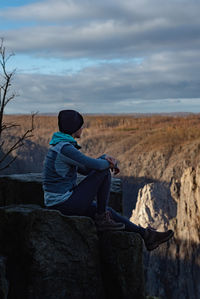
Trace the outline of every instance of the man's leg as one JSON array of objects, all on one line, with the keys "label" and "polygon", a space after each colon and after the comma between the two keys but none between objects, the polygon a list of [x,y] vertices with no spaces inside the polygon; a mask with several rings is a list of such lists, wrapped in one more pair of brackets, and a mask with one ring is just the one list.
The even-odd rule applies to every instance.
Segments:
[{"label": "man's leg", "polygon": [[[151,228],[144,228],[133,223],[127,218],[123,216],[118,213],[113,209],[107,206],[107,210],[111,213],[112,217],[112,219],[118,223],[123,223],[125,226],[125,230],[131,232],[137,233],[140,234],[144,241],[147,250],[150,251],[155,249],[161,244],[167,241],[171,238],[172,238],[174,234],[172,230],[169,230],[165,232],[159,232]],[[94,201],[87,211],[86,215],[91,217],[91,218],[95,219],[96,205]]]},{"label": "man's leg", "polygon": [[110,216],[106,211],[107,201],[108,203],[110,192],[110,186],[111,180],[110,169],[102,171],[93,171],[73,190],[73,194],[64,202],[60,204],[55,205],[50,209],[58,209],[62,214],[68,215],[87,216],[86,212],[92,204],[92,202],[97,195],[97,202],[95,210],[95,214],[94,219],[98,230],[119,230],[124,229],[124,224],[117,222],[113,221]]},{"label": "man's leg", "polygon": [[[138,226],[135,224],[129,221],[129,219],[124,216],[123,216],[118,213],[113,209],[111,207],[107,207],[107,211],[109,211],[113,220],[117,222],[122,223],[125,225],[125,230],[131,232],[139,233],[143,238],[145,233],[145,228]],[[86,212],[86,216],[88,216],[94,219],[95,219],[95,215],[97,211],[97,207],[95,202],[92,202],[91,206],[90,206]]]},{"label": "man's leg", "polygon": [[107,202],[109,197],[110,189],[110,170],[109,170],[97,171],[93,171],[82,181],[74,188],[73,193],[64,203],[58,204],[52,207],[60,210],[63,214],[70,215],[85,215],[85,213],[90,206],[96,195],[97,197],[97,213],[101,213],[105,212]]},{"label": "man's leg", "polygon": [[107,174],[104,178],[98,190],[97,195],[97,213],[100,214],[104,213],[108,204],[110,196],[111,178],[111,174],[109,169],[107,173]]}]

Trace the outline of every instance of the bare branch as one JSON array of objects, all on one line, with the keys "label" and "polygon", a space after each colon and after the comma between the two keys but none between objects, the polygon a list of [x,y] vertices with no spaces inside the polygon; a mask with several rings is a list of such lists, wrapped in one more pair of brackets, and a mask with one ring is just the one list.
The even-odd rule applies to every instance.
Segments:
[{"label": "bare branch", "polygon": [[16,95],[14,93],[11,95],[10,96],[8,95],[10,86],[11,86],[11,80],[15,73],[15,70],[11,71],[13,72],[8,73],[6,69],[6,64],[9,59],[14,55],[13,53],[6,56],[6,52],[4,44],[4,40],[2,37],[0,40],[0,63],[2,70],[4,82],[1,84],[0,91],[0,136],[1,138],[3,120],[4,110],[6,106],[10,101],[14,99]]},{"label": "bare branch", "polygon": [[19,127],[20,125],[12,123],[3,123],[2,126],[2,131],[5,130],[10,129],[15,127]]},{"label": "bare branch", "polygon": [[[31,128],[26,131],[25,132],[10,148],[3,156],[0,160],[0,164],[5,161],[6,158],[14,151],[24,145],[23,141],[24,141],[34,136],[32,133],[34,129],[34,118],[37,113],[32,113],[31,116]],[[6,166],[4,166],[4,169],[8,167]],[[10,161],[9,164],[11,164]],[[1,171],[1,167],[0,169]]]},{"label": "bare branch", "polygon": [[15,150],[24,145],[23,141],[27,139],[28,138],[34,137],[33,136],[33,134],[29,134],[33,131],[31,130],[27,130],[22,137],[19,138],[6,153],[6,155],[5,153],[1,159],[0,158],[0,163],[1,163]]},{"label": "bare branch", "polygon": [[[4,123],[3,120],[4,114],[4,110],[7,104],[14,99],[17,95],[14,93],[10,93],[11,82],[16,70],[15,69],[10,72],[8,72],[6,67],[8,61],[13,55],[14,57],[14,53],[10,53],[8,56],[6,53],[6,49],[4,45],[4,39],[0,37],[0,68],[2,72],[2,74],[0,74],[1,78],[0,78],[2,82],[0,82],[0,148],[1,150],[5,142],[1,140],[2,132],[3,131],[18,126],[17,124],[9,123]],[[16,150],[20,147],[24,145],[24,141],[32,137],[33,135],[32,133],[34,129],[34,118],[37,113],[32,113],[31,116],[31,128],[25,131],[23,135],[20,137],[18,139],[3,155],[0,160],[0,164],[6,160],[12,152]],[[16,156],[12,158],[11,157],[9,162],[7,162],[5,166],[0,167],[0,171],[8,167],[14,162],[17,157],[18,156]]]},{"label": "bare branch", "polygon": [[5,170],[7,168],[16,160],[17,156],[14,157],[14,158],[9,161],[9,163],[2,167],[0,167],[0,171]]},{"label": "bare branch", "polygon": [[7,98],[5,102],[5,106],[13,99],[17,96],[14,94],[13,94],[8,98]]}]

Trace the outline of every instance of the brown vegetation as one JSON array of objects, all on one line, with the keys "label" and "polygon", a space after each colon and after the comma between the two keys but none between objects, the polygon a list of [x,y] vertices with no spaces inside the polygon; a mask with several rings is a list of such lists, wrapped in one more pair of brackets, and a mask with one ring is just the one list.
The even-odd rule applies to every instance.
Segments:
[{"label": "brown vegetation", "polygon": [[[83,137],[79,140],[85,153],[95,157],[107,153],[116,157],[120,161],[123,175],[132,176],[145,176],[166,179],[170,179],[171,174],[175,172],[179,176],[186,165],[192,165],[196,163],[200,156],[200,114],[193,114],[184,116],[153,115],[149,116],[141,115],[85,115],[85,127]],[[53,132],[57,131],[57,116],[49,116],[35,115],[35,126],[34,137],[31,139],[33,143],[45,149],[42,154],[43,156],[48,146],[49,141]],[[10,130],[7,140],[19,135],[28,128],[30,121],[30,116],[17,116],[6,115],[7,121],[13,121],[21,125]],[[170,173],[166,175],[165,170],[171,165]]]}]

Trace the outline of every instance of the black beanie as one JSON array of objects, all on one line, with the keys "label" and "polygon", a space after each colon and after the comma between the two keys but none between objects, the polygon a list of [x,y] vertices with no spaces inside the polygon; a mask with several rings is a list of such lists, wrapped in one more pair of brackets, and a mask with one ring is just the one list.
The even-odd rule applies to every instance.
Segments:
[{"label": "black beanie", "polygon": [[60,132],[62,132],[70,135],[74,133],[79,130],[82,126],[84,122],[82,115],[78,112],[73,110],[63,110],[59,112],[58,117],[58,125]]}]

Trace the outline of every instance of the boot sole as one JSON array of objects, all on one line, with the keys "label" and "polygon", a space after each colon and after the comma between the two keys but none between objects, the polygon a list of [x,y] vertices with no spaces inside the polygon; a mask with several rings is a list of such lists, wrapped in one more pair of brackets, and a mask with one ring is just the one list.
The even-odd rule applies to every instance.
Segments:
[{"label": "boot sole", "polygon": [[165,242],[166,242],[172,238],[174,234],[173,230],[168,236],[160,241],[154,242],[153,244],[149,244],[148,246],[146,245],[147,250],[150,251],[151,251],[157,248],[157,247]]}]

